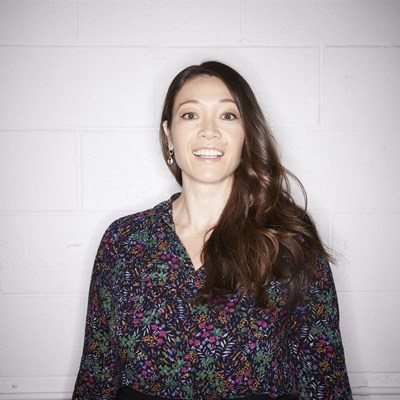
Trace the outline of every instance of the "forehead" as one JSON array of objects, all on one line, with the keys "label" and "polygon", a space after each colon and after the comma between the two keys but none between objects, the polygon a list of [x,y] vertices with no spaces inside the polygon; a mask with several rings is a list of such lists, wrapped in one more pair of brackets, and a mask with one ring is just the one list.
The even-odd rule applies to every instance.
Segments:
[{"label": "forehead", "polygon": [[178,92],[175,99],[175,104],[190,100],[194,100],[199,101],[203,100],[206,101],[218,101],[222,99],[233,99],[231,94],[229,90],[225,84],[222,80],[216,77],[212,76],[205,76],[201,75],[203,76],[198,76],[187,81]]}]

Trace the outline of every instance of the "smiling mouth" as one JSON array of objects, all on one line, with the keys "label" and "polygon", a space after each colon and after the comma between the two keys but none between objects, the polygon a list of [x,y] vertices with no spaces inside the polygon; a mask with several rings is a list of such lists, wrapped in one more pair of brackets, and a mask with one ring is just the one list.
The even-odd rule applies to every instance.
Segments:
[{"label": "smiling mouth", "polygon": [[221,157],[225,154],[224,153],[218,150],[214,149],[201,149],[193,151],[193,155],[204,158],[214,158]]}]

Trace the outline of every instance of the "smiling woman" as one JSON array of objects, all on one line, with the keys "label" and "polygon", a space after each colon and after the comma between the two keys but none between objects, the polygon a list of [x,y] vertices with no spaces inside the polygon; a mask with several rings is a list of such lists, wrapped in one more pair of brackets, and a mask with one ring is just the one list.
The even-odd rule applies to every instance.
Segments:
[{"label": "smiling woman", "polygon": [[83,356],[74,392],[74,400],[93,399],[127,400],[142,399],[351,399],[339,327],[338,304],[329,262],[330,258],[307,211],[296,205],[289,192],[289,177],[295,178],[281,164],[272,135],[251,89],[241,75],[225,64],[212,61],[184,69],[173,80],[166,95],[160,125],[160,139],[165,161],[183,190],[151,209],[119,219],[108,228],[99,247],[91,282]]}]

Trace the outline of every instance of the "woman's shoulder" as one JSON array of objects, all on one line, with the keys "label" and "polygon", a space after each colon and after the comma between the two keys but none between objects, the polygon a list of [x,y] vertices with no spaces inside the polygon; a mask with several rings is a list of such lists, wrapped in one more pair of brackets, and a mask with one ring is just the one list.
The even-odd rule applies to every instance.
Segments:
[{"label": "woman's shoulder", "polygon": [[121,217],[113,221],[108,227],[105,233],[105,236],[112,237],[115,241],[131,237],[131,236],[146,232],[155,227],[159,222],[161,220],[172,223],[172,202],[177,195],[173,195],[170,199],[160,202],[156,206],[134,213]]},{"label": "woman's shoulder", "polygon": [[142,229],[149,225],[155,216],[154,208],[151,208],[131,214],[120,217],[112,222],[106,230],[114,235],[122,236],[127,233],[133,229]]}]

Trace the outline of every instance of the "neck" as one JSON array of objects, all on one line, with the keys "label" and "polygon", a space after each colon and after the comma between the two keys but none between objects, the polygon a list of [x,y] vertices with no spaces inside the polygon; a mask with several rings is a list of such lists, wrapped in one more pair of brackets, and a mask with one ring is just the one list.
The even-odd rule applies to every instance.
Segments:
[{"label": "neck", "polygon": [[175,224],[183,228],[188,229],[193,232],[205,232],[212,228],[218,221],[231,193],[231,182],[228,182],[223,185],[190,185],[190,186],[183,184],[181,196],[173,203],[173,209]]}]

